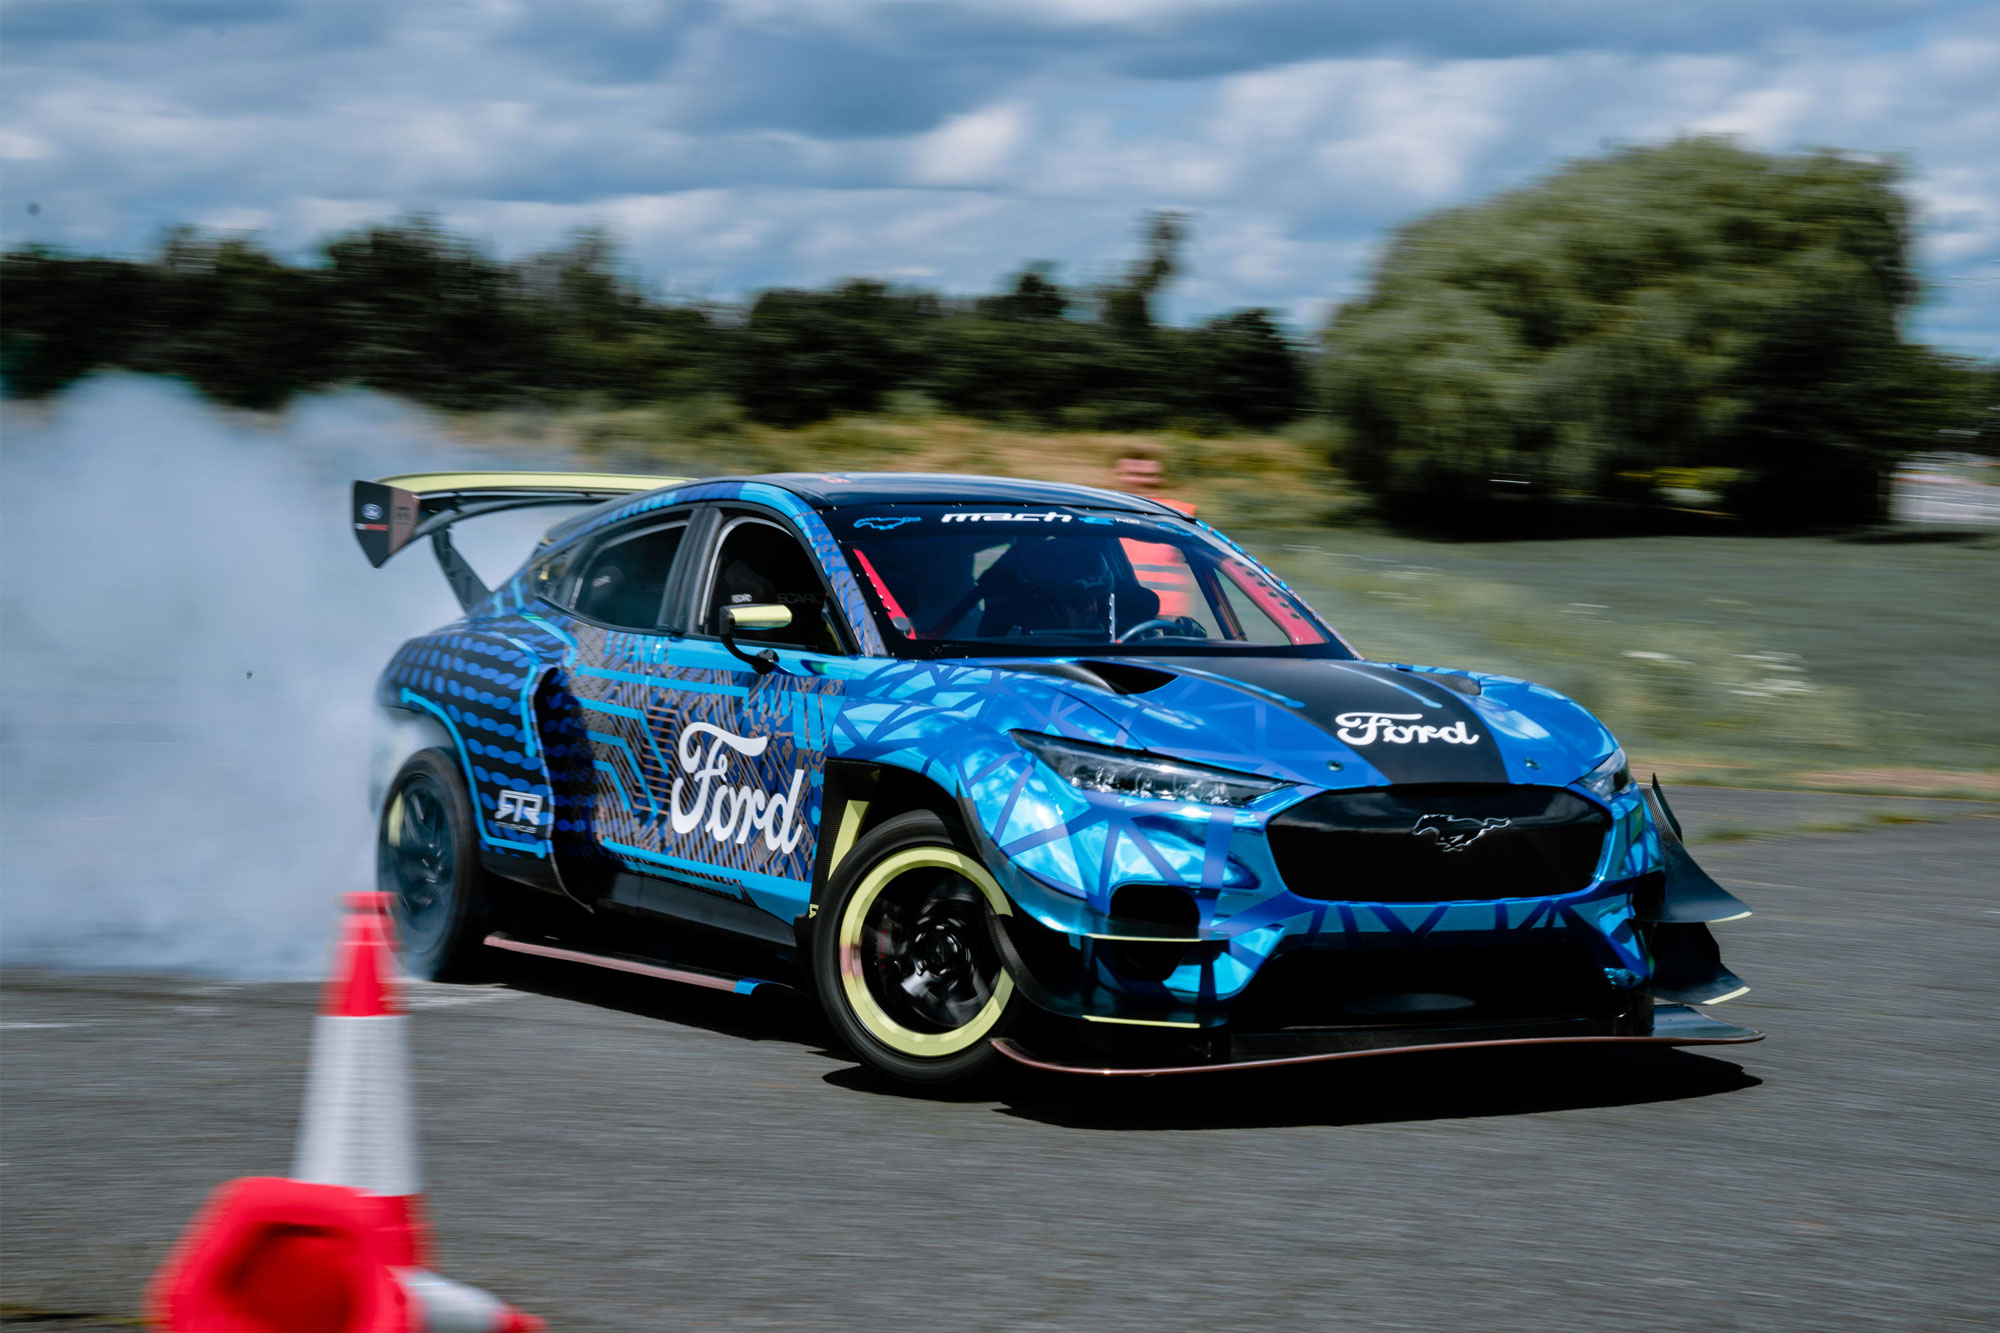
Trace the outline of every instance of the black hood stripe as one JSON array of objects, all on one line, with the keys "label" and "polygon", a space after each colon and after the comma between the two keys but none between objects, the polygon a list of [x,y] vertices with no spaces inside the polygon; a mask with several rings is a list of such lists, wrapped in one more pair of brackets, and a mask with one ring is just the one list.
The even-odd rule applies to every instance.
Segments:
[{"label": "black hood stripe", "polygon": [[[1461,693],[1413,673],[1371,663],[1297,658],[1191,659],[1147,657],[1145,664],[1234,685],[1313,724],[1330,735],[1330,746],[1353,751],[1397,784],[1468,783],[1508,783],[1504,759],[1490,728]],[[1386,717],[1372,725],[1364,721],[1346,728],[1356,742],[1338,740],[1343,717]],[[1415,728],[1431,728],[1427,739],[1391,740]]]}]

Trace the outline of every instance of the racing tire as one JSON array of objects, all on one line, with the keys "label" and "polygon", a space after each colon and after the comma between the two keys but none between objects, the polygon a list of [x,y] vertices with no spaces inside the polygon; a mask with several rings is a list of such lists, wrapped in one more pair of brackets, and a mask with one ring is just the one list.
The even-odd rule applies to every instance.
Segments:
[{"label": "racing tire", "polygon": [[989,1043],[1008,1029],[1023,1003],[992,941],[988,914],[1012,914],[1012,906],[990,874],[935,813],[917,810],[891,818],[863,836],[831,874],[812,940],[812,977],[830,1024],[865,1064],[897,1080],[921,1084],[946,1084],[987,1072],[1002,1059]]},{"label": "racing tire", "polygon": [[471,799],[453,754],[433,747],[412,755],[397,773],[384,799],[378,831],[378,888],[388,895],[401,963],[406,974],[421,980],[460,981],[476,979],[482,973],[483,939],[491,928],[490,885],[481,865]]}]

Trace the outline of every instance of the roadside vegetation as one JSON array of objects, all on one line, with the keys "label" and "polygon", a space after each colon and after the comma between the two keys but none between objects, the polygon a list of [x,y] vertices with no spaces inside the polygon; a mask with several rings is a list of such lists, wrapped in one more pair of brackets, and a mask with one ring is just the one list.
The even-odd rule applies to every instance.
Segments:
[{"label": "roadside vegetation", "polygon": [[716,409],[692,421],[677,409],[458,415],[451,424],[468,441],[493,443],[518,457],[524,444],[599,468],[680,474],[792,470],[907,470],[1000,474],[1117,488],[1117,461],[1140,456],[1162,464],[1162,494],[1190,504],[1273,566],[1372,659],[1463,666],[1533,679],[1571,694],[1600,714],[1626,744],[1640,770],[1683,781],[2000,797],[2000,711],[1990,706],[1995,662],[2000,660],[2000,528],[1981,534],[1882,528],[1849,535],[1597,537],[1535,540],[1441,540],[1395,531],[1327,460],[1321,429],[1308,421],[1281,433],[1214,439],[1180,432],[1027,432],[939,414],[911,401],[901,413],[839,418],[792,430],[758,425]]},{"label": "roadside vegetation", "polygon": [[20,249],[0,259],[0,374],[11,394],[44,397],[98,367],[180,376],[224,404],[269,410],[302,391],[356,383],[449,411],[642,409],[695,424],[736,416],[757,426],[798,427],[920,403],[1015,430],[1135,431],[1223,437],[1313,423],[1329,457],[1387,518],[1407,528],[1454,533],[1554,534],[1672,528],[1692,509],[1767,531],[1829,530],[1880,521],[1895,459],[1950,432],[1958,447],[2000,449],[2000,370],[1907,341],[1901,325],[1922,292],[1909,260],[1913,228],[1896,164],[1827,151],[1775,156],[1699,138],[1613,151],[1482,203],[1420,217],[1393,235],[1365,290],[1312,337],[1282,328],[1269,309],[1227,311],[1187,328],[1161,322],[1158,298],[1179,272],[1188,217],[1165,212],[1142,218],[1135,257],[1103,281],[1068,283],[1052,263],[1027,262],[993,294],[960,296],[854,278],[820,290],[770,289],[739,303],[677,298],[650,290],[602,231],[583,231],[558,248],[507,263],[421,217],[332,236],[305,262],[287,262],[247,238],[175,230],[143,261]]},{"label": "roadside vegetation", "polygon": [[1167,213],[1142,219],[1135,256],[1120,274],[1077,285],[1047,263],[1027,263],[993,294],[953,296],[862,279],[717,303],[651,291],[600,231],[510,263],[420,217],[336,235],[305,263],[281,260],[250,239],[176,231],[140,261],[21,249],[0,258],[0,374],[10,395],[47,398],[93,370],[122,368],[179,377],[231,408],[275,410],[301,391],[360,384],[438,408],[467,439],[529,442],[553,461],[662,472],[881,469],[984,472],[1116,486],[1121,458],[1158,462],[1167,492],[1255,546],[1374,658],[1499,669],[1565,689],[1605,716],[1642,765],[1700,779],[1992,794],[2000,783],[2000,710],[1992,709],[2000,537],[1886,529],[1893,468],[1914,451],[2000,454],[2000,368],[1909,342],[1902,326],[1920,295],[1898,165],[1829,151],[1769,156],[1713,139],[1688,139],[1573,163],[1522,190],[1415,220],[1392,236],[1365,290],[1308,338],[1252,308],[1173,328],[1156,314],[1190,220]]}]

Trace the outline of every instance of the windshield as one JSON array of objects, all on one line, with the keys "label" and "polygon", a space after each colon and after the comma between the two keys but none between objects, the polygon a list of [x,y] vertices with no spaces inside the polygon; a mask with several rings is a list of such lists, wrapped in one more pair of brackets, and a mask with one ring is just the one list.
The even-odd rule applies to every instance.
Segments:
[{"label": "windshield", "polygon": [[826,514],[840,538],[857,577],[868,590],[893,652],[925,656],[1015,653],[1247,651],[1347,658],[1352,656],[1314,615],[1261,568],[1200,528],[1175,517],[1071,509],[1000,511],[948,505],[906,504]]}]

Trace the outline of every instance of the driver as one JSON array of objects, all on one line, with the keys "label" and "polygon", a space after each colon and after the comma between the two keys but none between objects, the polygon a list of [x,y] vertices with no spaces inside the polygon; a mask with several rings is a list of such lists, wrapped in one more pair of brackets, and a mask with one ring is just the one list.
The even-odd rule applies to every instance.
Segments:
[{"label": "driver", "polygon": [[1136,623],[1157,611],[1158,596],[1128,582],[1118,581],[1098,542],[1050,537],[1019,541],[983,578],[984,608],[978,631],[982,638],[1059,631],[1116,639],[1114,619],[1123,624]]}]

